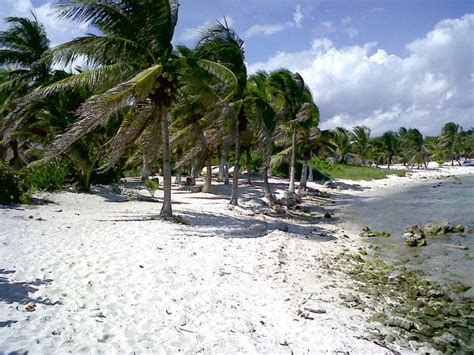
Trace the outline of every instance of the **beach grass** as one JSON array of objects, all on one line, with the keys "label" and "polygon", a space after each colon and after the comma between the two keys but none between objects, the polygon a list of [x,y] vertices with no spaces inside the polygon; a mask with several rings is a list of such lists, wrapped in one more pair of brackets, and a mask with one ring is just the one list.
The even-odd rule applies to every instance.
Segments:
[{"label": "beach grass", "polygon": [[406,175],[407,171],[405,170],[395,170],[364,166],[359,166],[339,164],[333,164],[329,163],[324,165],[318,164],[315,168],[322,179],[335,179],[360,180],[372,180],[383,179],[390,175],[396,175],[402,177]]}]

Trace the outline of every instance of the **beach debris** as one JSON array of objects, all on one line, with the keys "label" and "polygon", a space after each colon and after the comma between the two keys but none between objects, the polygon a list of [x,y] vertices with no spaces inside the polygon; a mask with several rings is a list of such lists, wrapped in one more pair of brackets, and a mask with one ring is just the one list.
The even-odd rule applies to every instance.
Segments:
[{"label": "beach debris", "polygon": [[322,314],[327,313],[326,310],[322,309],[317,309],[308,307],[304,307],[304,310],[315,314]]},{"label": "beach debris", "polygon": [[461,244],[443,244],[447,247],[463,250],[469,250],[469,247]]},{"label": "beach debris", "polygon": [[61,331],[59,330],[53,330],[51,334],[57,336],[57,335],[61,335]]},{"label": "beach debris", "polygon": [[36,304],[30,303],[25,307],[25,310],[28,312],[34,312],[36,309]]}]

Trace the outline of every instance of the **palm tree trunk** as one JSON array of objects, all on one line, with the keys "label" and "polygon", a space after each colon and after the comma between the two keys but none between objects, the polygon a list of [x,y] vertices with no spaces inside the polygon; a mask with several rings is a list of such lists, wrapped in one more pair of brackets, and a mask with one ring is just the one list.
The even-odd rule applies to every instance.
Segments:
[{"label": "palm tree trunk", "polygon": [[227,160],[224,163],[224,172],[223,177],[224,183],[225,185],[229,185],[229,164]]},{"label": "palm tree trunk", "polygon": [[295,159],[296,139],[296,128],[293,124],[292,129],[292,148],[290,166],[290,180],[288,192],[292,193],[296,192],[295,191]]},{"label": "palm tree trunk", "polygon": [[221,146],[219,146],[217,151],[218,159],[218,172],[219,170],[218,177],[218,181],[220,182],[224,180],[224,165],[225,161]]},{"label": "palm tree trunk", "polygon": [[149,160],[149,157],[146,151],[144,149],[143,154],[143,163],[142,167],[141,176],[142,181],[144,181],[148,179],[150,177],[151,173],[151,164]]},{"label": "palm tree trunk", "polygon": [[250,153],[250,149],[247,149],[246,151],[247,169],[247,182],[250,186],[252,184],[251,175],[250,161],[251,159]]},{"label": "palm tree trunk", "polygon": [[75,163],[79,165],[82,175],[80,179],[80,187],[82,191],[90,191],[90,185],[91,177],[93,170],[93,164],[89,159],[87,150],[81,142],[77,142],[72,145],[71,146],[70,150],[71,154],[71,158]]},{"label": "palm tree trunk", "polygon": [[175,184],[180,185],[182,180],[182,175],[181,171],[182,169],[183,168],[179,167],[176,172],[175,183]]},{"label": "palm tree trunk", "polygon": [[265,197],[268,199],[270,206],[274,205],[276,202],[272,192],[271,189],[268,179],[268,167],[264,167],[262,170],[262,176],[264,185]]},{"label": "palm tree trunk", "polygon": [[170,158],[169,137],[168,116],[168,112],[166,106],[160,103],[159,111],[161,116],[162,126],[162,134],[163,144],[162,148],[163,154],[163,178],[164,196],[162,208],[160,214],[161,217],[172,217],[171,192],[171,163]]},{"label": "palm tree trunk", "polygon": [[392,161],[392,157],[390,154],[388,164],[388,169],[390,169],[391,161]]},{"label": "palm tree trunk", "polygon": [[309,163],[305,162],[303,164],[301,175],[300,183],[299,188],[306,188],[307,178],[308,164]]},{"label": "palm tree trunk", "polygon": [[235,160],[233,176],[233,182],[232,187],[230,204],[235,206],[238,205],[238,186],[240,166],[240,131],[238,123],[236,124],[235,133]]},{"label": "palm tree trunk", "polygon": [[206,193],[210,193],[211,192],[212,174],[212,166],[211,161],[212,155],[209,148],[207,148],[206,171],[206,180],[204,185],[202,189],[202,192]]},{"label": "palm tree trunk", "polygon": [[313,170],[310,163],[309,165],[308,163],[308,180],[309,182],[313,182],[314,180],[313,174]]}]

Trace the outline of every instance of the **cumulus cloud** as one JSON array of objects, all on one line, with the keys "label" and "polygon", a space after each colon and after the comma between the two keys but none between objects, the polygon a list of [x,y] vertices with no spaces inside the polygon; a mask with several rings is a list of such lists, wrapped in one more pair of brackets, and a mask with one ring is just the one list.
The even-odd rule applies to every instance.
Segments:
[{"label": "cumulus cloud", "polygon": [[215,20],[208,20],[201,24],[195,27],[189,28],[185,28],[181,35],[180,34],[179,39],[186,42],[190,42],[198,40],[206,30],[214,26],[217,21],[223,23],[227,23],[230,28],[234,25],[234,21],[232,17],[225,17]]},{"label": "cumulus cloud", "polygon": [[265,62],[250,65],[249,72],[254,72],[261,69],[270,70],[286,67],[301,74],[311,89],[321,112],[322,128],[330,128],[338,126],[350,127],[363,124],[372,128],[375,134],[402,126],[419,128],[426,134],[437,134],[444,123],[451,120],[459,123],[466,128],[470,128],[474,114],[474,62],[472,58],[474,51],[474,14],[468,14],[458,19],[450,19],[439,22],[432,31],[425,36],[406,45],[408,54],[403,57],[389,53],[375,43],[338,48],[328,39],[315,39],[310,49],[297,52],[279,52]]},{"label": "cumulus cloud", "polygon": [[269,25],[264,25],[256,24],[252,26],[245,32],[244,37],[249,38],[259,35],[266,35],[266,36],[274,34],[282,31],[286,27],[281,24]]},{"label": "cumulus cloud", "polygon": [[[57,20],[52,12],[53,2],[49,1],[40,6],[34,6],[31,0],[1,0],[2,2],[0,12],[0,16],[2,19],[9,16],[31,17],[30,12],[33,12],[37,17],[38,21],[44,25],[52,46],[54,46],[68,41],[76,37],[84,35],[87,31],[88,25],[83,23],[79,23],[66,20]],[[8,26],[2,22],[0,24],[0,29],[4,30]]]},{"label": "cumulus cloud", "polygon": [[301,9],[301,6],[298,4],[293,14],[294,23],[295,23],[297,27],[301,27],[301,23],[304,18],[304,16]]}]

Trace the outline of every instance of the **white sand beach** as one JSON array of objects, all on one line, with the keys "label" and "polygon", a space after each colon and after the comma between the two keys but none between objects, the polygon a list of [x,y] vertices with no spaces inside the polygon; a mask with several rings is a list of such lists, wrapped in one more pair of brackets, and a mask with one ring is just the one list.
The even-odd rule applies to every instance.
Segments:
[{"label": "white sand beach", "polygon": [[[95,187],[95,193],[83,194],[68,192],[39,194],[53,203],[37,206],[9,206],[0,208],[0,353],[56,354],[73,353],[109,354],[116,353],[208,353],[212,354],[245,353],[263,354],[344,353],[368,354],[413,353],[414,349],[367,339],[367,331],[382,332],[386,330],[369,322],[370,312],[342,305],[340,295],[353,293],[352,280],[343,272],[331,267],[331,261],[339,252],[356,250],[360,243],[357,237],[322,219],[322,209],[313,202],[312,218],[279,219],[254,213],[248,208],[228,208],[229,187],[216,184],[213,194],[190,193],[183,188],[173,191],[174,213],[185,218],[191,226],[155,219],[162,204],[148,201],[129,201],[110,187]],[[357,183],[372,190],[340,190],[337,194],[353,195],[415,183],[423,177],[469,173],[469,168],[446,168],[442,170],[420,172],[408,177]],[[243,185],[241,189],[244,199],[262,197],[258,185]],[[287,224],[288,233],[277,229],[279,221]],[[286,187],[282,180],[271,180],[281,190]],[[311,187],[323,189],[322,185],[312,183]],[[162,199],[158,190],[156,200]]]}]

